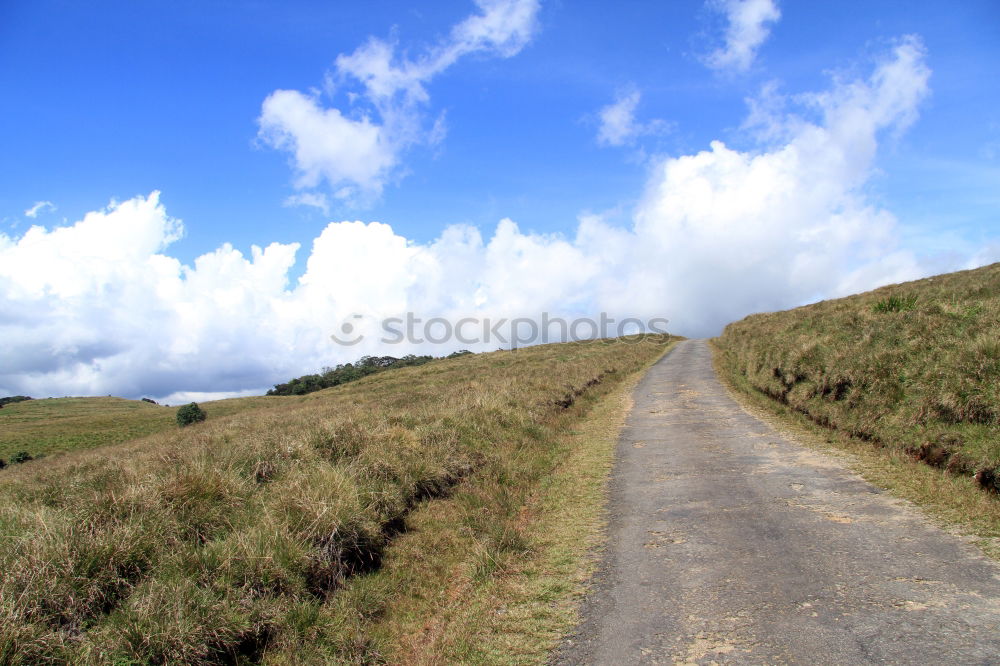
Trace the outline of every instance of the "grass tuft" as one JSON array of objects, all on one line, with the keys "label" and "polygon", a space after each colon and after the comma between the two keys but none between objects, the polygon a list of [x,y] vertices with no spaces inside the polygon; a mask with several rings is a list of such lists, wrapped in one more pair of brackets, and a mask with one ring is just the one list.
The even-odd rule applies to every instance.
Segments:
[{"label": "grass tuft", "polygon": [[903,312],[909,311],[914,309],[918,298],[914,295],[904,296],[900,296],[893,294],[884,299],[877,301],[872,307],[873,312],[878,313]]}]

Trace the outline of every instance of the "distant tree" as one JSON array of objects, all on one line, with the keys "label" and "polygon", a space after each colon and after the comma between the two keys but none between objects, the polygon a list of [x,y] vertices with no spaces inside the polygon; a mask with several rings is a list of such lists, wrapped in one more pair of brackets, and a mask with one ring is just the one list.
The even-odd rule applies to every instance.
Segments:
[{"label": "distant tree", "polygon": [[17,396],[12,396],[0,398],[0,407],[9,404],[25,401],[32,400],[30,396],[16,395]]},{"label": "distant tree", "polygon": [[205,420],[207,415],[203,409],[196,403],[192,402],[179,408],[176,417],[177,422],[180,427],[184,427],[191,424]]},{"label": "distant tree", "polygon": [[450,354],[445,358],[454,358],[472,354],[472,351],[462,349],[464,350],[459,350]]},{"label": "distant tree", "polygon": [[148,403],[150,403],[155,405],[159,404],[157,402],[149,398],[144,397],[140,399],[142,400],[141,401]]}]

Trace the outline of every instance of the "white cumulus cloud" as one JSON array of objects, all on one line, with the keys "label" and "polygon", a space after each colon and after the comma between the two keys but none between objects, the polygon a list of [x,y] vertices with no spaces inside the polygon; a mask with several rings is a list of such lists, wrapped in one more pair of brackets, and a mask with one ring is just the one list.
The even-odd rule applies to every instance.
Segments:
[{"label": "white cumulus cloud", "polygon": [[[477,323],[462,332],[480,343],[383,345],[377,322],[387,317],[443,317],[454,324],[463,318],[564,316],[667,317],[672,331],[688,335],[713,335],[728,322],[755,311],[777,309],[916,277],[926,272],[921,259],[900,245],[897,220],[866,193],[881,138],[912,123],[929,86],[921,41],[910,36],[897,42],[865,79],[835,81],[826,92],[789,99],[770,108],[795,108],[796,114],[771,111],[772,142],[758,150],[737,150],[717,141],[698,153],[663,158],[655,163],[631,225],[614,227],[597,216],[583,216],[572,236],[529,234],[505,218],[489,236],[470,226],[449,226],[431,243],[417,243],[376,222],[333,222],[312,241],[301,278],[290,280],[299,245],[274,243],[245,254],[226,244],[186,265],[169,255],[169,246],[184,233],[180,221],[170,218],[156,193],[108,206],[69,226],[49,230],[35,226],[20,237],[0,236],[0,392],[34,395],[97,394],[183,398],[190,396],[236,394],[367,354],[443,353],[463,347],[487,351],[506,344],[483,340]],[[329,337],[347,321],[362,339],[354,346],[336,346]]]},{"label": "white cumulus cloud", "polygon": [[727,22],[723,45],[709,54],[705,62],[712,68],[723,70],[745,71],[751,66],[758,50],[770,34],[770,25],[778,21],[781,15],[774,0],[709,0],[708,5],[713,9],[724,14]]},{"label": "white cumulus cloud", "polygon": [[349,182],[367,193],[379,194],[392,168],[396,165],[398,146],[385,127],[364,116],[354,119],[346,117],[336,108],[322,108],[315,95],[305,95],[295,90],[277,90],[265,99],[259,121],[261,137],[271,146],[291,152],[297,175],[295,186],[300,189],[317,187],[325,180],[334,187]]},{"label": "white cumulus cloud", "polygon": [[[349,92],[349,98],[361,101],[347,110],[324,106],[318,93],[305,94],[295,90],[276,90],[264,100],[259,121],[259,138],[266,144],[289,153],[295,174],[295,187],[305,191],[327,185],[336,198],[362,204],[379,196],[398,169],[402,153],[414,145],[436,143],[443,135],[442,119],[428,127],[424,122],[422,107],[430,101],[425,85],[465,55],[480,52],[508,58],[516,54],[529,42],[537,27],[538,0],[476,0],[479,11],[454,26],[447,37],[413,60],[398,54],[395,43],[372,37],[351,54],[342,54],[335,60],[335,71],[329,78],[330,88],[347,88],[360,83],[362,93]],[[300,201],[311,206],[307,198]]]}]

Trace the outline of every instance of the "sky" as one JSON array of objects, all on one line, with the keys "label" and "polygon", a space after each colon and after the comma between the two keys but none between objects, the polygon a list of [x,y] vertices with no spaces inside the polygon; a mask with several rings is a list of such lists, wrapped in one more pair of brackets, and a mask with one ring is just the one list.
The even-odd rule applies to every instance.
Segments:
[{"label": "sky", "polygon": [[[261,393],[276,382],[369,355],[508,349],[519,333],[495,322],[594,321],[637,321],[688,336],[710,336],[748,313],[781,309],[937,273],[984,265],[1000,259],[1000,10],[995,1],[952,3],[744,0],[600,3],[533,0],[483,0],[430,3],[200,0],[104,2],[0,2],[0,88],[4,93],[0,145],[0,394],[147,396],[172,402]],[[386,334],[386,322],[407,319],[421,319],[401,343]],[[588,338],[586,325],[567,334]]]}]

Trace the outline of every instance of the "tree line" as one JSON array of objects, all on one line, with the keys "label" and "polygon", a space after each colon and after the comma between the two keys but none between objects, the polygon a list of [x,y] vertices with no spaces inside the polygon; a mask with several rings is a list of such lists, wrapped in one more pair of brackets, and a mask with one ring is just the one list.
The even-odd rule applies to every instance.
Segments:
[{"label": "tree line", "polygon": [[[355,363],[340,364],[335,367],[325,367],[320,373],[304,375],[293,379],[285,383],[277,384],[266,394],[270,396],[277,395],[301,395],[346,383],[373,374],[387,370],[422,365],[438,359],[431,355],[416,355],[410,354],[400,358],[389,356],[364,356]],[[451,354],[444,358],[452,358],[472,353],[465,349]]]}]

